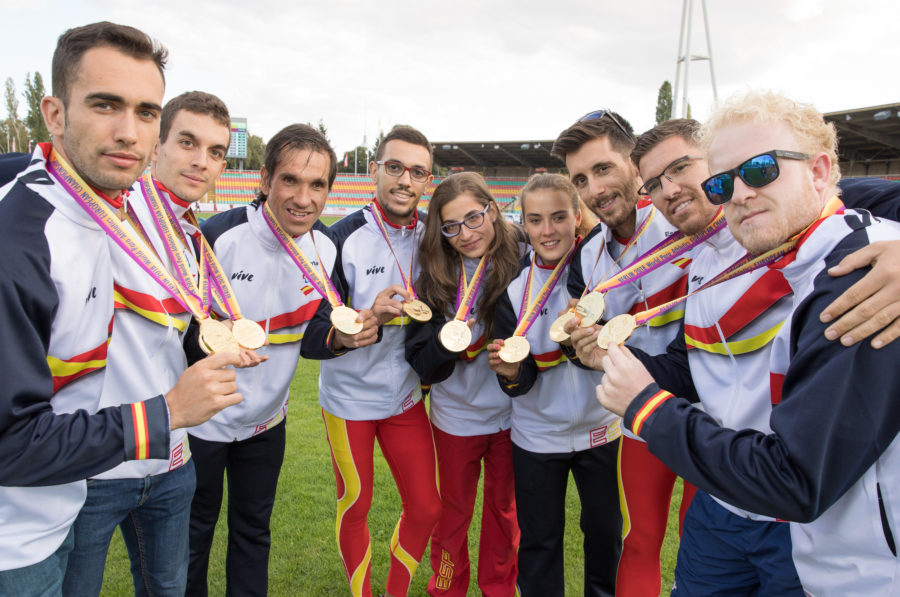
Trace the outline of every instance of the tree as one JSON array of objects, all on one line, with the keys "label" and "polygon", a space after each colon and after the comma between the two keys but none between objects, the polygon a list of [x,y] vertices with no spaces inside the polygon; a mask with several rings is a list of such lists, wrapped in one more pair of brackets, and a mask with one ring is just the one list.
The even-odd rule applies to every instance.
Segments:
[{"label": "tree", "polygon": [[315,127],[325,138],[329,145],[332,145],[330,138],[328,136],[328,131],[326,126],[322,118],[320,118],[316,127]]},{"label": "tree", "polygon": [[[338,171],[344,173],[352,173],[365,174],[368,170],[368,161],[369,157],[366,148],[361,145],[352,150],[338,156]],[[347,155],[347,167],[344,166],[344,156]]]},{"label": "tree", "polygon": [[672,87],[669,81],[665,80],[661,85],[659,91],[656,112],[656,124],[659,124],[671,118],[673,101],[672,94]]},{"label": "tree", "polygon": [[259,136],[249,134],[247,144],[247,157],[244,162],[244,167],[249,170],[260,170],[264,163],[265,147],[265,141]]},{"label": "tree", "polygon": [[40,107],[41,101],[46,92],[40,72],[35,72],[32,80],[29,73],[26,74],[24,95],[27,107],[27,114],[25,120],[25,124],[29,132],[31,140],[37,142],[50,142],[50,135],[47,129]]},{"label": "tree", "polygon": [[371,155],[374,156],[377,152],[379,146],[385,136],[384,130],[379,130],[379,133],[371,149]]},{"label": "tree", "polygon": [[16,92],[14,83],[12,78],[7,78],[5,82],[5,100],[7,111],[7,118],[4,122],[5,126],[4,135],[2,140],[0,140],[0,145],[5,152],[14,151],[24,152],[28,150],[28,135],[27,130],[23,122],[18,118],[18,107],[19,103],[16,97]]}]

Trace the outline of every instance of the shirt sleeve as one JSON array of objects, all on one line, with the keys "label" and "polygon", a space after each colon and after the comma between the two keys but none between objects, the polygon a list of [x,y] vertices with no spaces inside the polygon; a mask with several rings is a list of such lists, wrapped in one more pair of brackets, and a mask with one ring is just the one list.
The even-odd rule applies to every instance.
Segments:
[{"label": "shirt sleeve", "polygon": [[[126,460],[149,458],[169,458],[169,421],[165,400],[161,395],[142,402],[106,408],[93,415],[82,409],[70,414],[56,414],[50,403],[54,393],[53,378],[47,359],[52,325],[56,313],[58,297],[49,270],[49,253],[42,233],[0,234],[0,243],[4,256],[0,270],[0,347],[0,370],[5,371],[0,391],[0,486],[47,486],[77,481],[108,470]],[[27,229],[31,220],[26,213],[19,221],[18,227]],[[103,375],[102,369],[85,375]],[[0,217],[9,216],[10,210],[4,210]],[[87,380],[75,380],[69,383],[82,383]]]},{"label": "shirt sleeve", "polygon": [[700,401],[690,371],[684,332],[684,322],[682,318],[678,332],[668,346],[665,352],[658,355],[650,355],[640,349],[629,346],[629,350],[642,362],[658,385],[663,389],[675,395],[683,397],[693,403]]},{"label": "shirt sleeve", "polygon": [[624,422],[647,442],[650,450],[670,468],[690,482],[733,505],[760,514],[801,522],[813,521],[845,493],[885,451],[900,429],[900,375],[896,366],[900,359],[900,346],[892,344],[876,351],[865,341],[850,347],[826,340],[817,314],[867,271],[861,270],[833,279],[824,272],[815,278],[814,288],[793,313],[790,343],[791,361],[784,379],[780,404],[773,409],[770,421],[772,434],[722,428],[711,417],[652,384],[628,407]]}]

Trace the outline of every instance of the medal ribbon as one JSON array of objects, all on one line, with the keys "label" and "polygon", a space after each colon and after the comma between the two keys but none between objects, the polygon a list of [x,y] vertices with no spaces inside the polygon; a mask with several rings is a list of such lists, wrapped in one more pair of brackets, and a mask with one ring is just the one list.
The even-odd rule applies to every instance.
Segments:
[{"label": "medal ribbon", "polygon": [[196,300],[208,314],[208,307],[202,293],[194,279],[188,261],[181,249],[180,244],[186,245],[184,238],[184,232],[167,201],[162,199],[155,182],[148,172],[140,178],[140,185],[143,196],[153,218],[154,224],[159,233],[182,287],[182,292]]},{"label": "medal ribbon", "polygon": [[[205,275],[201,277],[201,282],[205,276],[207,282],[207,286],[219,304],[229,315],[232,320],[238,320],[243,318],[236,296],[223,269],[206,238],[201,233],[199,238],[201,261],[201,270]],[[199,230],[199,223],[194,213],[189,209],[185,214],[185,219]],[[170,206],[165,203],[170,220],[177,224],[177,219]],[[204,292],[204,299],[210,301],[209,295]],[[209,280],[213,281],[211,286]]]},{"label": "medal ribbon", "polygon": [[767,252],[757,256],[746,254],[724,270],[692,292],[686,295],[635,315],[635,325],[642,325],[685,301],[691,296],[713,286],[757,269],[771,264],[797,249],[804,236],[826,218],[837,213],[843,209],[843,205],[837,197],[832,197],[826,204],[818,217],[813,223],[781,245]]},{"label": "medal ribbon", "polygon": [[[643,220],[622,251],[610,267],[601,278],[601,283],[606,279],[611,269],[617,266],[621,260],[635,244],[638,240],[646,231],[656,214],[658,210],[651,208],[647,217]],[[590,280],[583,290],[580,298],[582,298],[593,289],[593,275],[600,257],[606,246],[606,239],[604,238],[593,267]]]},{"label": "medal ribbon", "polygon": [[461,255],[460,258],[460,273],[456,301],[456,305],[457,309],[455,319],[466,322],[485,273],[485,268],[487,261],[487,255],[483,255],[477,267],[472,276],[471,280],[467,282],[466,277],[465,264]]},{"label": "medal ribbon", "polygon": [[156,254],[143,245],[136,232],[127,228],[113,211],[54,150],[48,161],[48,170],[72,198],[125,253],[130,257],[158,284],[162,287],[181,305],[199,320],[205,319],[207,315],[196,296],[186,294],[160,261]]},{"label": "medal ribbon", "polygon": [[533,301],[530,300],[531,291],[536,259],[536,253],[534,253],[525,288],[522,302],[519,312],[519,318],[513,336],[524,336],[536,320],[537,316],[546,303],[552,291],[568,264],[578,243],[573,241],[572,246],[557,264]]},{"label": "medal ribbon", "polygon": [[[333,309],[343,305],[336,289],[324,269],[322,261],[316,248],[321,274],[314,267],[303,254],[295,242],[279,223],[272,212],[267,200],[263,204],[263,215],[264,219],[272,231],[275,237],[318,293],[329,302]],[[315,240],[312,229],[310,232],[315,248]]]},{"label": "medal ribbon", "polygon": [[720,209],[714,219],[699,233],[689,236],[674,234],[652,248],[616,276],[598,284],[593,291],[604,292],[619,287],[642,277],[673,260],[718,232],[726,225],[723,210]]},{"label": "medal ribbon", "polygon": [[372,216],[376,223],[394,258],[400,272],[401,277],[405,289],[410,296],[412,300],[418,299],[412,284],[413,268],[417,242],[415,242],[415,232],[412,252],[410,260],[409,273],[406,275],[389,239],[386,226],[378,212],[379,210],[376,208],[371,210]]}]

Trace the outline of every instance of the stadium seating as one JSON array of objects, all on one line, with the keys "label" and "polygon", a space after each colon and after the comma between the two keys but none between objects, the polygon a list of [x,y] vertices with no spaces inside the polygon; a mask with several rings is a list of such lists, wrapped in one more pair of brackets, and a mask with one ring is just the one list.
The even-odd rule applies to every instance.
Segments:
[{"label": "stadium seating", "polygon": [[[222,211],[251,202],[255,196],[259,187],[260,179],[259,171],[244,171],[226,170],[216,183],[214,192],[210,193],[200,206],[203,211]],[[375,186],[368,175],[338,174],[332,187],[323,215],[339,216],[348,214],[365,206],[374,196]],[[496,200],[504,210],[511,209],[519,191],[528,179],[521,178],[487,178],[486,182]],[[420,207],[427,210],[428,200],[434,188],[443,179],[436,177],[420,203]]]}]

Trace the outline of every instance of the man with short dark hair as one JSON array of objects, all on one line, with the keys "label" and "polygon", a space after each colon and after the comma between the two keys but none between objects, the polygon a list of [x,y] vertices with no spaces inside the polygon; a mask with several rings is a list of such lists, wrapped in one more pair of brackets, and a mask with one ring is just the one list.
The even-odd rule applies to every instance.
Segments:
[{"label": "man with short dark hair", "polygon": [[[86,501],[74,524],[75,540],[63,586],[63,595],[92,597],[100,593],[110,539],[118,525],[132,561],[131,567],[137,592],[182,594],[185,588],[188,560],[188,526],[195,483],[194,463],[184,428],[171,433],[169,459],[124,464],[90,478]],[[230,136],[230,120],[226,106],[215,96],[197,91],[185,93],[168,102],[161,112],[159,141],[153,153],[150,176],[145,174],[129,198],[129,207],[148,232],[156,232],[160,222],[149,214],[150,193],[157,193],[163,210],[172,217],[172,241],[196,276],[200,232],[190,206],[205,196],[223,170]],[[185,330],[189,312],[174,316],[172,307],[156,301],[157,285],[125,255],[121,257],[121,270],[129,272],[117,277],[115,290],[116,308],[106,378],[98,407],[118,405],[132,395],[142,395],[166,384],[165,379],[179,374],[186,366],[181,334],[171,332]],[[157,244],[157,253],[164,256],[172,247]]]},{"label": "man with short dark hair", "polygon": [[221,368],[240,362],[237,356],[226,353],[211,356],[182,374],[159,383],[161,389],[128,395],[133,403],[111,405],[94,413],[106,382],[107,359],[127,358],[127,351],[148,348],[139,344],[115,352],[109,348],[114,314],[114,282],[121,272],[117,263],[125,252],[111,242],[110,231],[126,229],[116,215],[124,195],[147,164],[156,141],[164,86],[162,71],[166,52],[145,34],[133,28],[104,22],[69,30],[60,37],[54,57],[54,95],[43,98],[41,107],[54,143],[38,145],[29,165],[6,190],[0,205],[0,242],[4,256],[0,281],[0,343],[13,349],[4,351],[0,368],[7,373],[0,398],[0,525],[0,593],[15,595],[59,595],[73,537],[71,526],[86,496],[85,479],[124,462],[169,458],[170,431],[195,425],[242,398],[235,393],[234,372]]},{"label": "man with short dark hair", "polygon": [[[617,113],[607,110],[598,110],[583,117],[560,134],[551,152],[565,162],[571,180],[585,203],[602,221],[585,237],[573,256],[568,283],[569,294],[575,299],[591,292],[597,284],[618,274],[677,231],[638,191],[642,183],[630,157],[635,141],[630,124]],[[610,489],[604,504],[595,504],[590,516],[581,518],[595,529],[586,545],[585,567],[592,579],[585,594],[658,594],[660,585],[659,554],[665,532],[675,475],[647,451],[644,444],[626,434],[602,447],[606,454],[607,485]],[[606,309],[604,319],[623,313],[643,311],[683,295],[687,284],[686,266],[690,261],[689,255],[665,263],[649,274],[605,292]],[[678,330],[681,312],[658,318],[630,341],[653,355],[663,352]],[[682,504],[682,518],[690,502],[694,489],[686,484]],[[619,486],[623,489],[621,512],[624,516],[625,533],[622,541]],[[542,578],[539,571],[531,571],[538,583]]]},{"label": "man with short dark hair", "polygon": [[[748,381],[751,388],[767,378],[773,407],[765,430],[727,429],[734,421],[700,411],[658,386],[639,359],[614,343],[601,363],[606,373],[597,395],[605,406],[623,415],[625,424],[641,435],[660,458],[699,487],[741,509],[791,521],[792,557],[806,595],[890,594],[896,583],[897,567],[894,544],[898,487],[895,439],[900,419],[896,398],[900,383],[895,364],[900,350],[895,343],[876,350],[867,343],[846,346],[827,340],[818,314],[863,275],[863,271],[836,278],[825,271],[849,253],[877,240],[900,240],[900,225],[872,217],[868,212],[845,210],[836,195],[838,176],[835,129],[814,108],[771,93],[750,92],[719,107],[702,131],[701,144],[708,152],[710,169],[717,174],[702,181],[702,189],[711,202],[723,205],[732,235],[754,256],[778,249],[760,278],[780,274],[793,294],[789,315],[773,339],[767,369]],[[695,372],[693,366],[680,377],[684,388],[698,381]]]},{"label": "man with short dark hair", "polygon": [[383,138],[368,169],[377,189],[373,203],[333,225],[331,231],[337,244],[337,258],[331,275],[341,302],[360,310],[357,319],[363,329],[352,335],[336,329],[329,318],[338,302],[323,301],[308,327],[302,345],[303,356],[322,360],[318,399],[322,408],[338,486],[337,539],[353,597],[370,597],[370,545],[367,518],[373,491],[373,450],[376,437],[391,468],[404,508],[391,542],[391,560],[386,595],[404,597],[433,528],[440,516],[441,504],[437,486],[433,439],[418,377],[405,359],[405,325],[409,320],[398,297],[411,300],[405,282],[416,278],[418,269],[415,254],[423,225],[416,210],[419,200],[431,181],[432,147],[423,134],[411,127],[397,126]]},{"label": "man with short dark hair", "polygon": [[186,596],[206,596],[209,556],[222,502],[224,477],[227,469],[228,505],[228,535],[225,568],[226,594],[247,596],[267,594],[271,515],[285,449],[285,433],[290,385],[296,370],[304,331],[322,299],[319,272],[333,270],[336,247],[319,218],[336,175],[336,156],[324,136],[309,125],[293,124],[281,130],[267,142],[259,196],[250,206],[238,207],[210,218],[201,226],[245,316],[261,324],[269,343],[257,351],[269,361],[264,367],[239,370],[237,377],[238,388],[246,398],[243,403],[218,414],[207,422],[190,430],[190,442],[197,473],[197,483],[190,514],[190,559]]}]

